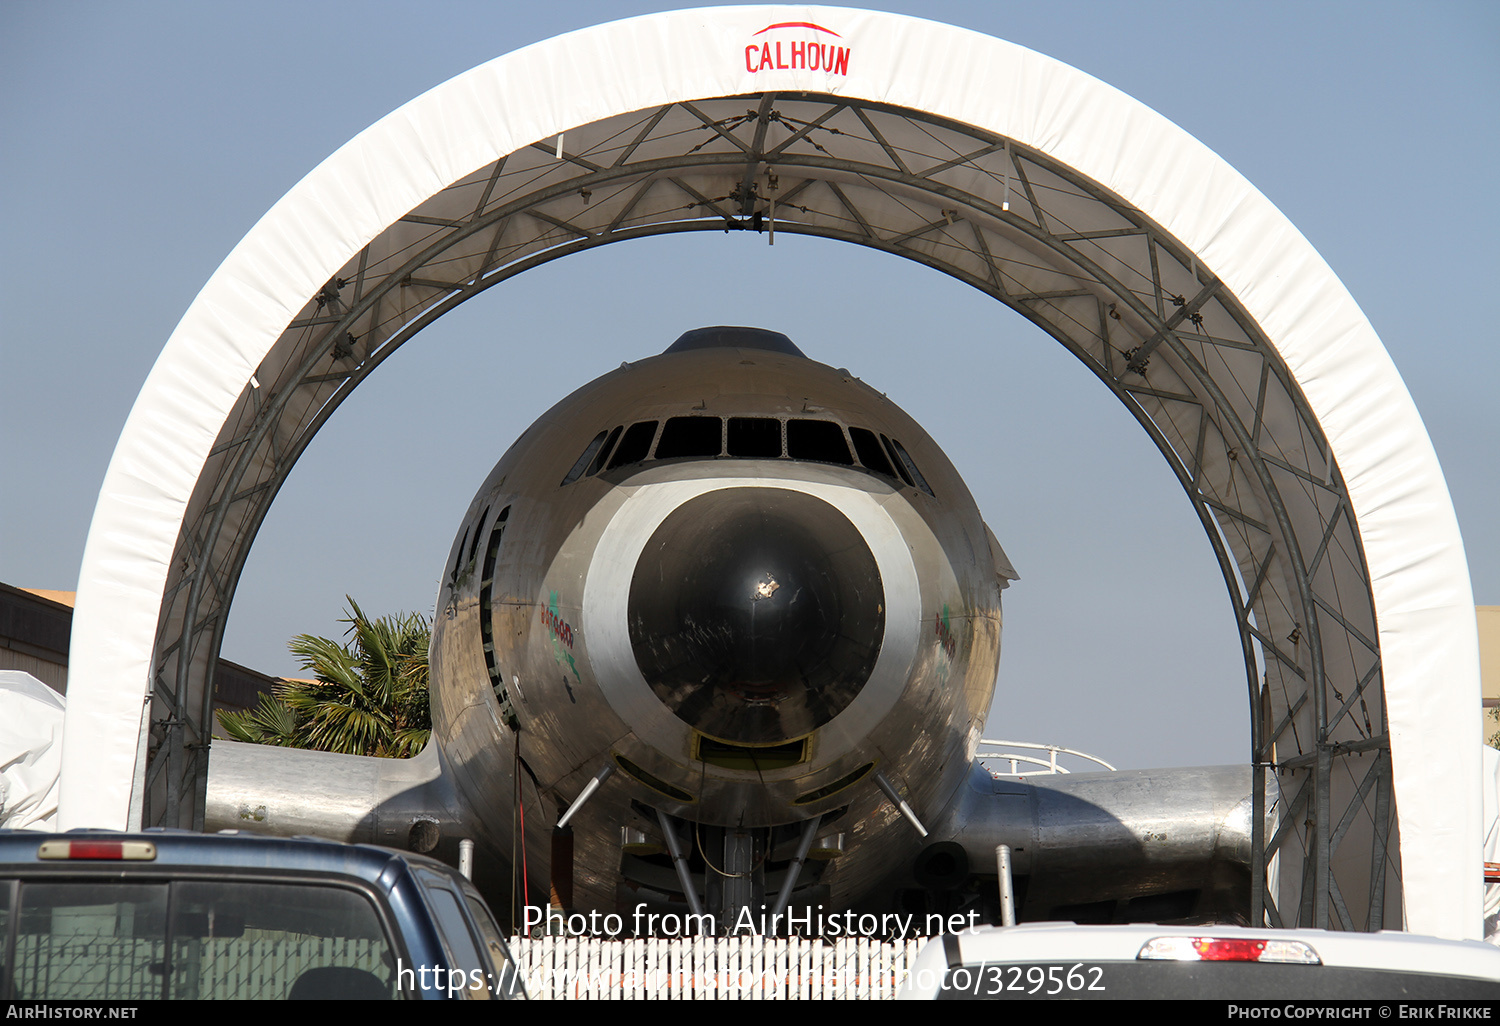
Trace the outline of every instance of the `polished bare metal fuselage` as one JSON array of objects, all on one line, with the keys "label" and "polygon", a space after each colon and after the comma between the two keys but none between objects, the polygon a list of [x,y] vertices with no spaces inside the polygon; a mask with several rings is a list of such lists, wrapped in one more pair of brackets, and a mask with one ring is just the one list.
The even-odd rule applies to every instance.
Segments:
[{"label": "polished bare metal fuselage", "polygon": [[[438,602],[431,654],[433,725],[462,801],[478,812],[490,848],[509,855],[525,814],[526,861],[534,894],[547,883],[550,826],[604,766],[620,767],[574,816],[576,907],[610,909],[627,902],[620,873],[622,825],[658,834],[650,809],[702,826],[771,828],[845,810],[830,827],[846,834],[845,852],[823,879],[835,904],[850,904],[895,866],[909,864],[923,841],[878,789],[873,778],[881,773],[921,816],[937,817],[967,776],[995,683],[1001,628],[1000,590],[1013,572],[988,531],[965,485],[936,443],[885,396],[847,374],[799,356],[743,347],[667,354],[623,367],[572,394],[536,422],[499,462],[470,506],[450,556]],[[870,678],[847,706],[799,740],[801,758],[790,765],[737,767],[699,758],[703,735],[659,700],[642,676],[630,644],[627,609],[644,538],[676,509],[698,497],[730,489],[809,495],[839,511],[862,535],[881,571],[883,636]],[[592,438],[613,426],[688,416],[815,419],[861,428],[902,441],[932,492],[859,466],[790,459],[648,459],[562,483]],[[513,809],[518,768],[522,810]]]},{"label": "polished bare metal fuselage", "polygon": [[[215,742],[207,805],[207,826],[378,842],[456,859],[460,838],[476,839],[482,850],[476,878],[499,912],[521,922],[520,903],[629,913],[640,903],[729,914],[787,896],[792,903],[871,911],[914,907],[1000,919],[996,845],[1010,848],[1023,917],[1106,921],[1233,919],[1248,910],[1251,790],[1248,767],[1137,771],[1020,780],[996,778],[973,756],[991,701],[1000,650],[1000,592],[1016,575],[955,469],[926,433],[880,392],[753,329],[699,329],[661,356],[626,365],[571,394],[530,427],[502,458],[469,506],[443,572],[430,654],[434,740],[417,760],[385,760]],[[815,863],[801,871],[795,852],[811,848]]]}]

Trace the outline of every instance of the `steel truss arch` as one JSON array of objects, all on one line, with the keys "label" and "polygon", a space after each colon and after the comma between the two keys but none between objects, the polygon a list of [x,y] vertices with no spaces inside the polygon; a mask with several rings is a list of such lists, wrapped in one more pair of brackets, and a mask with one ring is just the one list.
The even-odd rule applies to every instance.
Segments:
[{"label": "steel truss arch", "polygon": [[1387,692],[1375,588],[1351,490],[1328,433],[1286,357],[1244,301],[1185,240],[1117,191],[1032,142],[911,106],[828,92],[770,91],[678,99],[566,126],[566,132],[505,152],[436,190],[354,251],[320,288],[302,290],[274,343],[251,365],[193,484],[156,609],[149,712],[133,804],[147,824],[201,826],[214,666],[225,619],[248,549],[274,497],[304,448],[343,399],[395,349],[445,312],[533,266],[609,243],[670,232],[735,230],[815,235],[899,255],[952,275],[1018,311],[1068,348],[1128,408],[1164,455],[1205,528],[1232,600],[1244,658],[1256,779],[1255,844],[1253,910],[1272,924],[1372,930],[1396,924],[1403,878],[1396,824]]},{"label": "steel truss arch", "polygon": [[[305,343],[277,378],[258,370],[257,380],[275,381],[241,436],[221,440],[216,449],[239,452],[219,490],[220,500],[208,503],[189,534],[194,552],[214,551],[231,507],[241,502],[249,508],[237,536],[251,540],[300,452],[337,405],[382,359],[430,322],[465,301],[531,267],[589,248],[666,231],[755,230],[807,234],[858,244],[911,259],[965,281],[1027,317],[1079,357],[1130,410],[1162,452],[1189,497],[1213,547],[1234,604],[1254,709],[1262,702],[1259,648],[1271,641],[1253,616],[1254,599],[1238,581],[1239,566],[1256,555],[1243,545],[1238,562],[1222,521],[1231,518],[1281,540],[1266,550],[1264,562],[1278,552],[1289,565],[1280,574],[1296,584],[1296,597],[1282,596],[1282,605],[1297,610],[1293,623],[1310,624],[1307,659],[1287,664],[1295,673],[1312,677],[1303,692],[1315,696],[1311,712],[1318,716],[1321,629],[1299,542],[1265,459],[1219,387],[1178,337],[1184,322],[1212,301],[1222,286],[1205,273],[1194,298],[1165,294],[1157,281],[1149,298],[1137,295],[1072,242],[1046,230],[1047,210],[1030,192],[1035,222],[1005,210],[987,198],[941,183],[928,183],[895,163],[885,166],[814,153],[798,153],[782,142],[774,159],[763,149],[737,150],[733,142],[751,142],[728,130],[721,151],[596,167],[591,150],[569,152],[561,159],[578,174],[540,189],[502,197],[505,201],[467,221],[421,213],[410,215],[411,222],[437,228],[411,256],[375,283],[367,265],[353,271],[362,287],[341,316],[318,316],[335,303],[343,305],[337,280],[320,292],[308,317],[293,322],[291,331],[302,331]],[[1086,288],[1077,296],[1030,292],[1015,296],[993,276],[981,279],[946,257],[941,246],[919,251],[907,245],[912,239],[974,219],[941,206],[950,201],[978,214],[988,223],[974,222],[972,232],[1009,228],[1054,257],[1063,271],[1104,290],[1102,297]],[[1213,425],[1245,453],[1259,509],[1248,512],[1200,490],[1198,478],[1205,464],[1201,443],[1188,455],[1170,424],[1158,424],[1163,401],[1198,405],[1201,425]],[[232,563],[217,575],[211,562],[192,574],[187,606],[196,616],[163,616],[161,623],[182,623],[175,637],[164,634],[157,641],[163,683],[171,666],[172,693],[190,695],[192,661],[174,658],[180,650],[213,649],[222,618],[205,605],[211,581],[223,582],[213,593],[232,592],[249,545],[231,545]],[[982,167],[986,157],[1010,161],[1019,182],[1031,180],[1038,168],[1088,190],[1061,168],[1018,145],[958,126],[829,97],[791,101],[809,124],[825,125],[842,112],[873,128],[873,113],[914,120],[973,141],[965,150],[978,155],[953,165]],[[441,281],[426,269],[441,266],[474,237],[508,228],[511,217],[533,217],[537,234],[521,245],[522,258],[486,268],[462,281]],[[639,203],[646,189],[661,181],[681,193],[683,220],[620,226],[630,206],[612,212],[603,200],[585,222],[578,212],[549,213],[547,209],[588,192],[617,189]],[[1094,351],[1052,301],[1080,298],[1109,314],[1104,300],[1127,307],[1146,327],[1128,350],[1115,343]],[[895,186],[926,197],[928,210],[915,225],[884,225],[857,202],[862,187]],[[168,759],[149,762],[146,795],[166,765],[165,789],[159,802],[147,805],[146,818],[171,822],[182,820],[180,774],[170,768],[171,753],[179,747],[167,743]],[[851,227],[799,222],[806,214],[794,200],[819,184],[832,190],[854,223]],[[1191,272],[1192,259],[1160,229],[1116,199],[1087,190],[1130,222],[1142,237],[1167,242],[1181,268]],[[396,290],[423,290],[400,308],[408,321],[382,340],[372,312]],[[1188,393],[1178,394],[1150,386],[1148,344],[1173,366],[1177,377],[1189,384]],[[775,94],[765,94],[755,115],[735,126],[763,144],[780,108]],[[296,416],[296,392],[337,383],[311,420],[288,428],[286,418]],[[761,186],[753,196],[709,198],[695,183],[724,177],[729,171],[740,178],[739,189]],[[711,117],[757,97],[700,101],[692,105],[693,117],[703,116],[717,129],[737,116]],[[758,198],[770,173],[786,186],[779,227],[770,220],[769,199]],[[1276,376],[1321,452],[1327,447],[1298,393],[1286,387],[1285,367]],[[354,344],[362,344],[370,355],[340,382],[338,365],[355,359]],[[270,464],[257,466],[253,458],[273,437],[284,440]],[[662,126],[674,107],[668,104],[644,118],[647,124]],[[1336,528],[1345,497],[1341,487],[1332,488],[1339,499],[1325,530]],[[1367,591],[1359,597],[1358,620],[1373,622]],[[1354,928],[1353,920],[1336,896],[1342,928]],[[1336,882],[1325,892],[1322,922],[1327,922],[1327,895],[1339,895]],[[1248,342],[1256,329],[1233,317]],[[1260,509],[1273,512],[1276,527],[1260,522]],[[255,405],[260,389],[247,386],[245,402]],[[1272,763],[1258,738],[1256,762]],[[1003,247],[989,242],[991,267],[1002,266],[993,253]],[[1317,857],[1317,832],[1303,840]],[[1326,715],[1312,727],[1316,734],[1326,733]],[[160,725],[177,729],[180,714]],[[1343,539],[1358,554],[1357,538]],[[1270,915],[1280,921],[1273,899]],[[1313,879],[1333,880],[1325,871]],[[1281,712],[1287,704],[1271,702]],[[338,339],[347,351],[340,356]]]}]

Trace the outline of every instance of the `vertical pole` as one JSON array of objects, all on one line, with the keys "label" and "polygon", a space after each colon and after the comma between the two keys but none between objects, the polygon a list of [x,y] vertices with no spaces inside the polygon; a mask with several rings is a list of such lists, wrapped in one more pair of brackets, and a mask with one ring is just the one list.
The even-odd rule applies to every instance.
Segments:
[{"label": "vertical pole", "polygon": [[1390,822],[1391,786],[1390,778],[1391,762],[1388,749],[1377,754],[1382,761],[1380,775],[1375,782],[1375,816],[1369,901],[1370,906],[1368,928],[1372,932],[1384,929],[1383,915],[1385,898]]},{"label": "vertical pole", "polygon": [[164,745],[166,749],[166,790],[163,813],[157,825],[173,828],[180,828],[180,786],[182,771],[182,729],[179,711],[173,711],[166,722],[164,733]]},{"label": "vertical pole", "polygon": [[999,895],[1001,908],[1002,926],[1015,926],[1015,915],[1011,858],[1011,848],[1007,845],[996,845]]},{"label": "vertical pole", "polygon": [[1329,883],[1330,863],[1330,799],[1331,755],[1326,739],[1322,739],[1323,726],[1320,722],[1320,738],[1317,751],[1315,787],[1316,816],[1313,826],[1312,851],[1315,863],[1313,884],[1314,888],[1313,917],[1312,922],[1304,925],[1326,930],[1330,925],[1330,900]]},{"label": "vertical pole", "polygon": [[1253,763],[1253,777],[1251,867],[1251,894],[1249,923],[1252,927],[1259,928],[1265,925],[1266,873],[1267,869],[1265,828],[1266,804],[1267,766],[1257,750]]}]

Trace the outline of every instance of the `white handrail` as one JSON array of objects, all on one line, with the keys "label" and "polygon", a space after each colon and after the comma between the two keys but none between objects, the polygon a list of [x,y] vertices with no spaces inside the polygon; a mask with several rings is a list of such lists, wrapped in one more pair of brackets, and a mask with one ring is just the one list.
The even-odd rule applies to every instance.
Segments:
[{"label": "white handrail", "polygon": [[[1057,762],[1058,754],[1077,757],[1097,764],[1106,770],[1115,771],[1115,767],[1099,757],[1077,750],[1057,745],[1041,744],[1008,740],[982,739],[976,757],[982,760],[991,759],[1008,761],[1010,765],[1009,775],[1020,775],[1019,764],[1024,763],[1045,768],[1031,775],[1066,774],[1072,772]],[[984,751],[985,746],[996,748],[1017,748],[1048,752],[1048,758],[1044,759],[1012,752]]]}]

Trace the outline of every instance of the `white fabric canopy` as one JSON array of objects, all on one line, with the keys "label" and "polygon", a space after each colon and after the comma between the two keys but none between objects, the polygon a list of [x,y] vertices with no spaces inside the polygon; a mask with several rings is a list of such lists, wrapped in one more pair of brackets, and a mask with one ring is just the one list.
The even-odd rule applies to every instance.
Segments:
[{"label": "white fabric canopy", "polygon": [[607,118],[671,103],[766,92],[833,94],[927,113],[1013,140],[1093,181],[1149,216],[1215,274],[1271,342],[1317,418],[1349,492],[1373,594],[1397,796],[1407,928],[1450,937],[1478,937],[1481,899],[1477,639],[1466,562],[1447,489],[1421,420],[1377,336],[1337,278],[1291,224],[1240,175],[1182,130],[1120,92],[1050,58],[969,31],[889,14],[817,7],[742,7],[673,12],[601,26],[539,43],[460,75],[399,109],[345,145],[282,198],[226,258],[174,331],[134,406],[107,474],[89,537],[79,586],[70,664],[72,711],[66,724],[61,825],[126,827],[156,632],[179,530],[216,440],[246,394],[247,383],[315,294],[370,243],[432,197],[506,155],[561,135]]},{"label": "white fabric canopy", "polygon": [[65,699],[29,673],[15,670],[0,670],[0,828],[50,830],[54,828],[58,804],[62,756],[62,737],[66,706]]}]

